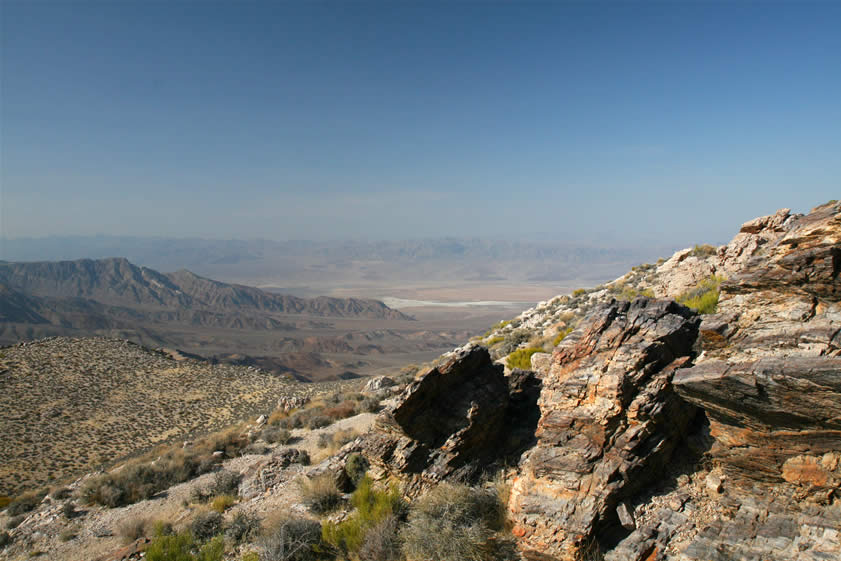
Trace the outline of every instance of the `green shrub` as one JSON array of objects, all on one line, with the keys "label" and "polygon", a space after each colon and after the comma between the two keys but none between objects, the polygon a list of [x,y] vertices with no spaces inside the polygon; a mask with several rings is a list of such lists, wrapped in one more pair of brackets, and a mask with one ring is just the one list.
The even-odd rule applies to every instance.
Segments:
[{"label": "green shrub", "polygon": [[342,496],[338,488],[334,477],[328,472],[310,479],[303,479],[301,485],[301,496],[303,504],[307,506],[312,513],[321,514],[327,513],[338,507],[342,500]]},{"label": "green shrub", "polygon": [[227,494],[222,494],[224,495],[219,495],[214,498],[211,503],[210,508],[215,511],[221,514],[236,503],[236,499],[234,496]]},{"label": "green shrub", "polygon": [[10,544],[12,541],[10,534],[6,531],[2,531],[4,532],[0,532],[0,549],[1,549]]},{"label": "green shrub", "polygon": [[396,486],[387,491],[374,489],[372,479],[363,476],[350,499],[355,509],[352,515],[339,523],[325,522],[322,527],[322,538],[325,543],[331,545],[345,556],[356,553],[364,543],[368,531],[388,517],[398,515],[402,509],[403,500]]},{"label": "green shrub", "polygon": [[554,347],[558,346],[569,333],[571,333],[574,327],[569,327],[566,329],[562,330],[557,334],[553,340],[552,345]]},{"label": "green shrub", "polygon": [[198,513],[191,523],[190,528],[193,537],[202,542],[207,541],[223,531],[223,516],[218,512],[210,510]]},{"label": "green shrub", "polygon": [[572,293],[573,298],[574,297],[579,297],[587,294],[587,289],[581,288],[577,289],[575,289]]},{"label": "green shrub", "polygon": [[703,280],[693,289],[684,293],[677,297],[677,301],[681,304],[693,309],[702,314],[710,314],[716,311],[720,293],[720,285],[724,277],[715,275]]},{"label": "green shrub", "polygon": [[530,360],[532,355],[539,352],[543,352],[543,348],[534,347],[516,350],[509,355],[507,359],[507,364],[509,368],[518,368],[526,370],[531,369],[531,364]]},{"label": "green shrub", "polygon": [[369,464],[365,457],[358,453],[354,453],[349,456],[346,462],[344,469],[348,477],[356,488],[365,475],[369,466]]},{"label": "green shrub", "polygon": [[262,561],[315,561],[319,559],[318,551],[321,544],[321,527],[317,521],[301,518],[281,518],[265,529],[262,538],[257,542],[262,552]]},{"label": "green shrub", "polygon": [[192,535],[188,531],[173,535],[162,535],[153,539],[146,551],[146,561],[222,561],[224,553],[224,540],[218,536],[199,548],[196,554],[197,545]]},{"label": "green shrub", "polygon": [[62,513],[67,520],[74,518],[77,514],[76,508],[74,503],[70,502],[66,502],[61,506]]},{"label": "green shrub", "polygon": [[490,347],[505,340],[505,338],[501,336],[494,336],[489,339],[489,340],[485,342],[485,346]]},{"label": "green shrub", "polygon": [[407,523],[401,531],[404,554],[410,559],[422,559],[426,561],[487,561],[498,558],[493,539],[496,533],[504,527],[504,509],[495,493],[462,485],[444,483],[438,485],[412,504]]}]

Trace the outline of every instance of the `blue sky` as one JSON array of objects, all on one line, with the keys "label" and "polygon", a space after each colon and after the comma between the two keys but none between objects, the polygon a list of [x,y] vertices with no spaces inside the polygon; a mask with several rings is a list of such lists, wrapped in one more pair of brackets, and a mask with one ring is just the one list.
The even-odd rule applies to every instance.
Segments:
[{"label": "blue sky", "polygon": [[126,2],[21,2],[2,0],[1,121],[2,235],[9,237],[94,233],[227,238],[393,239],[447,235],[592,240],[609,243],[726,242],[744,220],[787,206],[802,212],[841,193],[841,3],[641,3],[460,3]]}]

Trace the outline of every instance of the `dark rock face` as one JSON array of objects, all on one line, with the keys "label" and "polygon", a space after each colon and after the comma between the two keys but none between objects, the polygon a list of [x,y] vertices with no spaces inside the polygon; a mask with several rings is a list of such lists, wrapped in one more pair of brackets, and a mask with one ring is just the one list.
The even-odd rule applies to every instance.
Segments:
[{"label": "dark rock face", "polygon": [[430,371],[408,386],[396,406],[383,412],[377,422],[377,430],[367,437],[364,445],[365,453],[375,470],[379,469],[383,475],[393,474],[409,479],[412,487],[419,489],[425,484],[449,478],[471,479],[486,464],[499,457],[501,436],[505,431],[506,414],[509,403],[508,385],[501,366],[493,364],[487,351],[484,347],[468,346],[455,351],[446,363]]},{"label": "dark rock face", "polygon": [[537,427],[537,445],[524,456],[509,507],[515,524],[514,533],[520,537],[528,557],[575,560],[582,554],[597,533],[619,525],[617,506],[660,475],[663,467],[683,437],[697,410],[675,394],[670,383],[675,371],[689,361],[701,319],[690,310],[671,301],[638,298],[633,302],[615,302],[595,313],[554,351],[552,367],[542,380],[543,388],[538,403],[542,414]]}]

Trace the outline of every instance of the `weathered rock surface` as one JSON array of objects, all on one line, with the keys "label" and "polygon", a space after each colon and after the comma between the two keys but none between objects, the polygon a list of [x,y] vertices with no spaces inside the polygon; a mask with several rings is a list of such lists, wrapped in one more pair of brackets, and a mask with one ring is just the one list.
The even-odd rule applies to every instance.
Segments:
[{"label": "weathered rock surface", "polygon": [[376,393],[392,387],[396,385],[396,382],[392,379],[386,376],[378,376],[369,380],[366,384],[363,391],[370,393]]},{"label": "weathered rock surface", "polygon": [[712,453],[730,475],[773,482],[798,481],[819,488],[831,488],[839,476],[829,456],[841,450],[841,280],[841,204],[824,205],[806,216],[788,222],[788,231],[746,264],[742,271],[723,284],[717,315],[707,317],[701,327],[704,355],[693,368],[682,371],[675,379],[676,390],[686,399],[705,409],[710,420],[712,435],[716,440]]},{"label": "weathered rock surface", "polygon": [[675,394],[670,383],[675,371],[690,359],[701,319],[693,312],[671,301],[659,301],[641,298],[631,302],[614,302],[592,316],[556,348],[549,373],[542,378],[543,388],[538,401],[541,413],[536,446],[525,455],[513,487],[510,508],[516,532],[529,557],[576,560],[600,531],[619,526],[617,506],[660,475],[697,411]]},{"label": "weathered rock surface", "polygon": [[447,478],[472,478],[486,464],[500,455],[500,436],[504,431],[509,398],[508,385],[501,366],[493,364],[486,348],[468,345],[453,352],[448,360],[411,383],[399,398],[398,403],[382,412],[377,421],[377,430],[367,437],[364,445],[365,453],[375,471],[380,471],[380,476],[396,475],[409,479],[410,491]]}]

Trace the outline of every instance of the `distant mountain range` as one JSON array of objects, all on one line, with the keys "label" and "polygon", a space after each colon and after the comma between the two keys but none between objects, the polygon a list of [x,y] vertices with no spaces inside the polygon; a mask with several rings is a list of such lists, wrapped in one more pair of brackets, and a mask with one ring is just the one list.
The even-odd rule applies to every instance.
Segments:
[{"label": "distant mountain range", "polygon": [[375,285],[388,287],[421,280],[437,283],[446,282],[550,282],[579,281],[602,282],[620,275],[634,265],[668,255],[678,248],[666,244],[656,247],[646,246],[610,247],[593,242],[492,240],[472,238],[447,238],[389,241],[318,241],[224,240],[203,239],[103,236],[56,237],[9,239],[2,241],[0,258],[17,261],[65,260],[84,257],[99,258],[120,254],[135,263],[159,270],[173,270],[185,267],[199,274],[222,280],[258,285],[268,282],[278,286],[295,288],[303,296],[313,295],[300,287],[310,287],[317,294],[325,294],[324,288],[338,285],[359,287]]},{"label": "distant mountain range", "polygon": [[266,292],[257,288],[214,281],[183,270],[172,273],[163,273],[144,267],[138,267],[122,257],[96,260],[20,263],[0,262],[0,322],[7,325],[0,332],[0,339],[12,324],[49,325],[70,329],[89,330],[135,328],[142,324],[181,324],[197,326],[257,330],[289,330],[297,327],[282,317],[299,316],[334,318],[365,318],[389,320],[408,320],[412,319],[377,300],[327,297],[303,298]]}]

